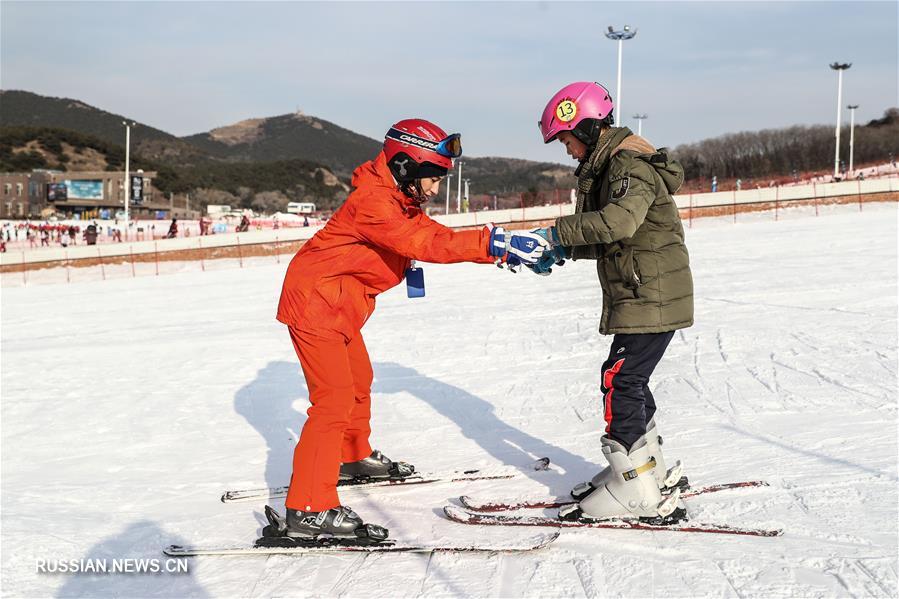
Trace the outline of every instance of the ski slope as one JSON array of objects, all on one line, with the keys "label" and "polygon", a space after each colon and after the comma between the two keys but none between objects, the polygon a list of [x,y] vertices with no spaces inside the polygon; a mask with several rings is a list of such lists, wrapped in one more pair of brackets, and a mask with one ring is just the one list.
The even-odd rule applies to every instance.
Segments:
[{"label": "ski slope", "polygon": [[[696,326],[677,333],[653,380],[667,459],[682,459],[694,484],[763,478],[772,486],[696,497],[688,505],[697,520],[784,528],[780,538],[744,538],[669,532],[566,530],[550,548],[527,554],[357,555],[191,558],[189,574],[49,574],[36,572],[36,559],[157,558],[166,544],[231,544],[250,541],[259,533],[263,503],[221,504],[223,490],[286,483],[294,444],[306,414],[307,394],[286,330],[273,319],[286,264],[76,283],[2,288],[2,591],[4,596],[127,596],[644,597],[897,596],[897,205],[835,207],[819,218],[782,212],[778,223],[766,215],[734,225],[727,219],[697,220],[687,234],[696,286]],[[611,340],[596,333],[601,301],[593,263],[579,261],[544,278],[477,265],[425,266],[428,298],[410,301],[401,287],[384,294],[364,334],[375,367],[373,445],[426,471],[522,465],[548,455],[554,466],[547,472],[524,471],[515,480],[344,492],[342,498],[366,519],[388,526],[394,538],[432,543],[528,537],[542,529],[466,527],[443,519],[440,508],[461,494],[496,499],[563,494],[599,469],[601,423],[599,369]]]}]

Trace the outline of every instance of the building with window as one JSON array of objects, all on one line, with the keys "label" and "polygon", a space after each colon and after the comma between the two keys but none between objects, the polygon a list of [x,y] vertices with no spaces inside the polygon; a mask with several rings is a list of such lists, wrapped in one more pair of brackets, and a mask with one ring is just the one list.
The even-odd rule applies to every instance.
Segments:
[{"label": "building with window", "polygon": [[31,175],[26,173],[2,173],[0,177],[0,218],[26,218],[36,213],[32,207],[37,206],[40,201],[38,186],[36,180],[32,180]]},{"label": "building with window", "polygon": [[[6,219],[47,217],[53,214],[66,218],[115,218],[116,213],[124,211],[125,191],[125,171],[93,171],[69,172],[39,169],[28,173],[0,173],[0,218]],[[129,206],[131,218],[136,219],[169,218],[174,209],[172,200],[163,196],[152,184],[157,172],[138,171],[130,173],[131,199]]]}]

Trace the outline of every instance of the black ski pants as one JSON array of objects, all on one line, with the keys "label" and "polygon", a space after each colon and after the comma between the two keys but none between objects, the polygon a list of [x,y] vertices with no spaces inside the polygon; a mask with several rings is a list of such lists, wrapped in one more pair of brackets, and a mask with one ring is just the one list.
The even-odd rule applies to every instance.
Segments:
[{"label": "black ski pants", "polygon": [[674,335],[674,331],[662,333],[640,334],[618,334],[614,336],[608,359],[603,363],[601,389],[603,394],[606,434],[623,445],[628,451],[635,442],[646,433],[648,422],[652,419],[656,409],[654,398],[649,388],[649,379]]}]

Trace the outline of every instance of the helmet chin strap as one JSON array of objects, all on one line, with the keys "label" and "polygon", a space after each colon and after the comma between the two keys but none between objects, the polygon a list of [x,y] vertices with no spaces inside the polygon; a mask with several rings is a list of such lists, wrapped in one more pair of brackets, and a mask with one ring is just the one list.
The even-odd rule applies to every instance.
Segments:
[{"label": "helmet chin strap", "polygon": [[410,199],[417,205],[420,205],[428,200],[421,187],[420,179],[413,180],[415,181],[400,184],[399,189]]}]

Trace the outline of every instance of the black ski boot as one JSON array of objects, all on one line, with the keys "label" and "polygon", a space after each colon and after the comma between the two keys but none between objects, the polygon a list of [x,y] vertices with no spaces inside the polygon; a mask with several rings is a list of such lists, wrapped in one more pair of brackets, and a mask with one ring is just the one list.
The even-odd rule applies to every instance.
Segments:
[{"label": "black ski boot", "polygon": [[357,484],[377,480],[401,480],[412,476],[415,472],[414,466],[404,462],[393,462],[379,451],[375,450],[370,456],[359,461],[341,464],[338,485]]},{"label": "black ski boot", "polygon": [[359,516],[349,507],[341,506],[318,512],[305,512],[288,508],[284,519],[272,508],[266,505],[266,516],[270,524],[263,529],[263,537],[257,540],[256,546],[283,547],[306,547],[338,545],[343,546],[360,546],[393,543],[386,540],[389,532],[386,528],[372,524],[365,524]]},{"label": "black ski boot", "polygon": [[[307,538],[329,537],[356,539],[362,537],[370,538],[374,540],[383,540],[387,538],[388,530],[382,527],[370,524],[364,524],[361,518],[350,508],[346,506],[338,506],[329,510],[318,512],[305,512],[291,509],[287,510],[286,525],[287,523],[286,535],[290,537]],[[364,534],[360,534],[360,529],[365,529]]]}]

